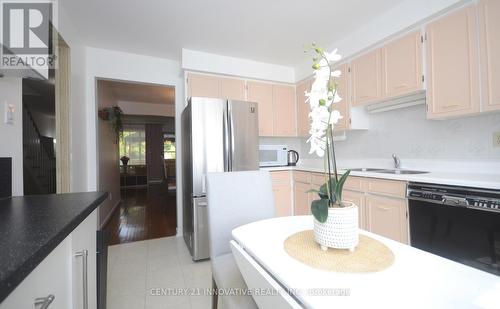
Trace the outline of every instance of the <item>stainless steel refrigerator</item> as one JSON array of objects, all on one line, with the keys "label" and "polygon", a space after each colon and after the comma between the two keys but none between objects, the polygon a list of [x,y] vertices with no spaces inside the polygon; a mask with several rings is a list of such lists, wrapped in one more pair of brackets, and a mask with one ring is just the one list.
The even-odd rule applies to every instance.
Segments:
[{"label": "stainless steel refrigerator", "polygon": [[206,174],[212,172],[221,172],[255,170],[259,169],[258,144],[258,108],[257,103],[209,98],[194,97],[189,99],[188,104],[182,114],[183,205],[183,236],[194,260],[209,258],[207,210],[206,187]]}]

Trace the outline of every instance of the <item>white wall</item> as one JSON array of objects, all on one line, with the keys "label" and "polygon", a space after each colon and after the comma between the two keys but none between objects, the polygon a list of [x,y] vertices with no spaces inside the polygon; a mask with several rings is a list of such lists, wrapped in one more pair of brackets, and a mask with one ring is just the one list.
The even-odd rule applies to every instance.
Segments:
[{"label": "white wall", "polygon": [[118,100],[117,105],[123,110],[124,114],[131,115],[147,115],[154,116],[175,117],[175,106],[170,104],[163,104],[140,102],[135,102]]},{"label": "white wall", "polygon": [[[13,196],[23,195],[23,160],[22,137],[22,78],[0,78],[0,157],[12,157],[12,192]],[[14,124],[5,124],[4,120],[5,110],[5,103],[12,104],[15,106]]]},{"label": "white wall", "polygon": [[89,188],[95,190],[98,184],[97,146],[96,121],[97,106],[96,105],[96,78],[130,81],[163,85],[175,86],[176,126],[177,156],[180,160],[177,160],[177,219],[178,231],[182,232],[182,187],[181,160],[182,156],[181,149],[181,138],[180,119],[181,113],[184,107],[184,86],[180,63],[176,61],[160,58],[87,47],[86,54],[87,71],[86,80],[86,108],[85,112],[87,116],[87,138],[86,143],[87,147],[88,183]]},{"label": "white wall", "polygon": [[[317,42],[321,45],[329,50],[338,49],[338,53],[342,55],[344,58],[348,58],[365,49],[377,44],[383,40],[392,36],[400,32],[406,31],[410,28],[419,27],[428,20],[437,16],[454,7],[470,2],[470,0],[406,0],[378,17],[366,25],[348,35],[343,39],[333,42]],[[295,69],[296,82],[308,77],[312,75],[311,62],[311,56],[304,57],[304,62],[298,65]]]},{"label": "white wall", "polygon": [[[403,159],[449,160],[484,161],[493,160],[500,161],[500,147],[493,147],[493,132],[500,132],[500,113],[449,120],[427,120],[425,106],[416,106],[408,108],[370,115],[370,130],[351,131],[347,133],[347,141],[336,142],[336,152],[339,160],[357,159],[390,159],[392,153],[396,153]],[[309,145],[302,139],[301,153],[304,158],[317,159],[316,155],[307,155]]]},{"label": "white wall", "polygon": [[182,69],[189,70],[237,76],[257,79],[291,83],[295,83],[295,71],[293,67],[284,66],[244,59],[218,55],[194,50],[182,49]]}]

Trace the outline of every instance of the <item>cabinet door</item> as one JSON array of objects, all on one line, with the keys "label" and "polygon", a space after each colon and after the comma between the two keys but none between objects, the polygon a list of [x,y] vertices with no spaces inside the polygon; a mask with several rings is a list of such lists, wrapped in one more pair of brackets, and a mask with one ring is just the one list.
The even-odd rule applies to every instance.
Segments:
[{"label": "cabinet door", "polygon": [[246,99],[245,92],[245,81],[238,79],[220,78],[220,90],[221,98],[244,101]]},{"label": "cabinet door", "polygon": [[352,106],[358,106],[378,100],[382,97],[381,76],[381,54],[380,49],[378,49],[354,59],[351,63],[352,91]]},{"label": "cabinet door", "polygon": [[273,95],[274,111],[273,115],[274,129],[274,136],[296,136],[295,119],[295,89],[293,86],[279,85],[273,85]]},{"label": "cabinet door", "polygon": [[217,77],[205,75],[192,74],[188,74],[187,80],[188,94],[189,97],[205,97],[220,98],[220,79]]},{"label": "cabinet door", "polygon": [[420,31],[416,31],[394,41],[389,43],[382,48],[382,75],[383,97],[389,97],[398,96],[420,90],[422,90],[422,54],[421,50],[422,44]]},{"label": "cabinet door", "polygon": [[428,73],[427,96],[428,118],[443,118],[467,115],[479,112],[478,67],[478,59],[477,42],[475,9],[472,5],[444,17],[428,25],[426,30],[427,36],[427,65]]},{"label": "cabinet door", "polygon": [[366,211],[365,198],[363,193],[359,192],[351,191],[347,190],[343,190],[342,197],[344,201],[352,202],[358,206],[359,220],[359,228],[367,230],[366,223]]},{"label": "cabinet door", "polygon": [[407,244],[408,240],[407,209],[407,201],[404,199],[396,199],[370,195],[366,196],[367,222],[369,230],[374,233]]},{"label": "cabinet door", "polygon": [[247,81],[248,91],[248,101],[254,102],[258,103],[259,129],[259,136],[273,136],[273,88],[272,84],[256,82]]},{"label": "cabinet door", "polygon": [[311,80],[307,80],[297,85],[296,90],[297,114],[297,128],[298,136],[308,136],[310,128],[310,123],[309,119],[310,107],[309,103],[306,103],[306,99],[305,92],[310,91],[311,87]]},{"label": "cabinet door", "polygon": [[310,195],[311,193],[307,192],[311,187],[311,185],[307,183],[297,183],[299,182],[295,183],[294,192],[294,204],[295,208],[294,215],[307,215],[311,214],[310,209],[310,204],[311,200]]},{"label": "cabinet door", "polygon": [[73,308],[71,297],[71,259],[70,255],[71,247],[71,236],[68,236],[43,260],[37,266],[0,304],[0,309],[35,308],[39,308],[41,305],[35,306],[35,298],[44,298],[50,295],[55,297],[53,301],[48,308],[51,309],[64,309]]},{"label": "cabinet door", "polygon": [[[88,308],[97,308],[97,297],[96,293],[97,289],[96,284],[97,280],[96,265],[96,241],[97,219],[97,209],[91,214],[72,232],[72,258],[73,302],[73,309],[85,309],[84,304],[85,296],[88,303]],[[85,283],[84,272],[86,270],[87,282],[86,295],[85,292]],[[87,253],[87,257],[85,258],[81,255],[86,249]]]},{"label": "cabinet door", "polygon": [[500,49],[500,1],[496,0],[481,0],[479,3],[479,15],[481,63],[483,103],[483,110],[487,111],[498,110],[500,109]]},{"label": "cabinet door", "polygon": [[335,104],[335,109],[339,111],[343,118],[339,120],[339,121],[335,127],[335,130],[348,130],[350,127],[350,101],[349,88],[348,90],[349,84],[348,82],[349,78],[349,68],[348,64],[341,64],[337,69],[341,71],[341,76],[337,80],[337,91],[339,95],[342,99],[340,102]]},{"label": "cabinet door", "polygon": [[286,216],[291,216],[292,214],[291,187],[289,183],[273,183],[273,190],[275,202],[275,214],[277,217]]}]

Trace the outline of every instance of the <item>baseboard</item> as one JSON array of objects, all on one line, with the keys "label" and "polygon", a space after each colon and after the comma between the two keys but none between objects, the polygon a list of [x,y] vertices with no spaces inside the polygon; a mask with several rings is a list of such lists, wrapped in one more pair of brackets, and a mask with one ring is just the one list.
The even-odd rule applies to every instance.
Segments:
[{"label": "baseboard", "polygon": [[101,224],[99,228],[102,229],[108,224],[115,211],[116,211],[121,202],[121,198],[113,207],[106,217],[102,224]]}]

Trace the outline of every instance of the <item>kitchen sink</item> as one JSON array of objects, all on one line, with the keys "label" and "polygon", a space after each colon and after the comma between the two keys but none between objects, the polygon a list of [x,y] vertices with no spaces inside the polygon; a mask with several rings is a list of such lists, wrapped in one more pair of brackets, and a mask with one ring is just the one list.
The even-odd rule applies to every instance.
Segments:
[{"label": "kitchen sink", "polygon": [[381,172],[379,173],[396,174],[421,174],[430,173],[426,171],[410,170],[383,170],[378,172]]},{"label": "kitchen sink", "polygon": [[352,170],[350,171],[370,172],[378,173],[395,174],[419,174],[430,173],[426,171],[413,170],[397,169],[393,169],[373,168],[354,168],[349,170]]}]

